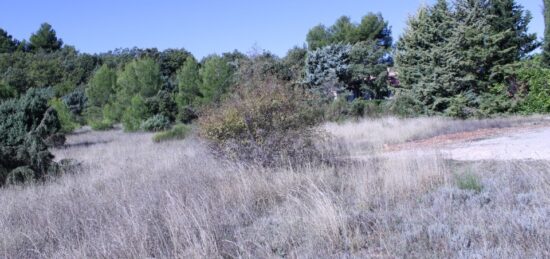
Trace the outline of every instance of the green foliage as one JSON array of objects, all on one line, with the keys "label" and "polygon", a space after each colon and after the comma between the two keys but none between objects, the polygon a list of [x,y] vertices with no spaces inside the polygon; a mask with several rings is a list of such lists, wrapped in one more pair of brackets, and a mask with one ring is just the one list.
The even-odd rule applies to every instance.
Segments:
[{"label": "green foliage", "polygon": [[132,97],[130,103],[129,107],[125,110],[122,116],[122,123],[125,131],[131,132],[139,130],[142,122],[149,116],[146,111],[145,102],[144,100],[139,94]]},{"label": "green foliage", "polygon": [[528,93],[521,102],[520,106],[520,110],[526,113],[550,113],[550,69],[534,66],[526,65],[518,71],[518,79],[523,82],[526,83],[529,90]]},{"label": "green foliage", "polygon": [[483,187],[483,186],[478,176],[472,173],[467,172],[465,173],[456,175],[455,178],[456,183],[458,187],[459,188],[463,190],[470,190],[478,193],[482,191]]},{"label": "green foliage", "polygon": [[60,97],[73,91],[77,86],[85,84],[95,68],[98,62],[97,58],[87,54],[80,54],[72,47],[66,46],[59,50],[54,52],[47,52],[41,51],[37,53],[25,52],[17,52],[0,54],[0,81],[3,81],[17,90],[19,94],[23,94],[27,89],[35,87],[54,87],[56,91],[56,96]]},{"label": "green foliage", "polygon": [[13,37],[6,32],[6,31],[1,28],[0,29],[0,53],[10,53],[15,51],[17,47],[17,41],[11,38]]},{"label": "green foliage", "polygon": [[239,83],[233,94],[223,101],[220,107],[212,109],[199,119],[202,135],[211,141],[229,157],[253,161],[266,165],[281,162],[286,159],[296,162],[306,158],[313,147],[312,140],[315,136],[315,131],[310,127],[316,124],[319,115],[312,106],[307,94],[303,91],[289,87],[274,78],[265,79],[256,63],[252,63],[249,67],[241,67],[241,74],[248,74],[248,71],[254,71],[247,81]]},{"label": "green foliage", "polygon": [[287,68],[289,73],[288,80],[294,83],[299,83],[304,81],[305,74],[305,70],[304,70],[306,62],[307,54],[307,49],[304,47],[294,47],[288,51],[282,62],[286,69]]},{"label": "green foliage", "polygon": [[543,0],[543,6],[544,22],[545,26],[544,37],[544,42],[542,56],[543,54],[542,63],[542,64],[548,67],[550,67],[550,0]]},{"label": "green foliage", "polygon": [[375,41],[365,41],[350,45],[330,45],[308,53],[305,68],[306,73],[304,82],[310,85],[325,98],[332,98],[335,93],[340,93],[346,90],[352,93],[352,99],[360,97],[367,99],[383,99],[389,95],[389,90],[387,81],[388,77],[387,68],[392,64],[392,60],[387,56],[389,49],[379,46]]},{"label": "green foliage", "polygon": [[62,98],[63,101],[67,106],[72,115],[77,116],[81,116],[84,111],[87,105],[88,101],[83,89],[78,89],[66,95]]},{"label": "green foliage", "polygon": [[365,41],[374,41],[380,46],[386,48],[390,48],[392,44],[391,30],[387,23],[380,14],[369,13],[362,18],[361,23],[357,24],[352,23],[349,17],[345,16],[340,17],[335,23],[335,24],[328,28],[323,25],[318,25],[312,28],[308,33],[306,39],[310,50],[316,50],[329,45],[338,44],[353,44]]},{"label": "green foliage", "polygon": [[116,89],[116,85],[117,79],[115,70],[110,68],[106,65],[103,65],[94,73],[86,89],[86,95],[88,99],[90,106],[102,107],[112,100],[114,94]]},{"label": "green foliage", "polygon": [[348,81],[349,75],[348,71],[349,65],[349,54],[352,46],[339,44],[337,45],[330,45],[309,53],[308,53],[306,61],[306,74],[305,83],[314,86],[314,90],[320,94],[324,98],[330,98],[333,96],[333,92],[342,92],[345,87],[342,83]]},{"label": "green foliage", "polygon": [[56,111],[48,106],[48,99],[52,96],[51,91],[32,88],[25,95],[18,99],[11,99],[0,104],[0,185],[4,184],[8,179],[16,180],[27,179],[28,177],[37,178],[43,177],[48,171],[53,163],[53,156],[48,150],[48,145],[61,144],[64,140],[64,136],[60,134],[61,126]]},{"label": "green foliage", "polygon": [[141,125],[141,129],[145,130],[146,131],[151,131],[155,132],[165,130],[169,128],[171,124],[170,120],[165,116],[160,114],[157,114],[144,121]]},{"label": "green foliage", "polygon": [[117,94],[122,104],[126,104],[129,103],[130,99],[133,95],[138,94],[143,98],[147,98],[156,95],[161,88],[160,68],[158,64],[156,64],[154,60],[150,58],[142,58],[144,59],[135,60],[127,64],[124,69],[119,75],[117,79],[117,84],[119,88]]},{"label": "green foliage", "polygon": [[49,101],[50,106],[54,108],[56,110],[60,124],[61,124],[61,132],[65,133],[69,133],[74,131],[75,129],[79,127],[78,123],[74,122],[72,118],[71,113],[68,107],[62,100],[57,98],[54,98]]},{"label": "green foliage", "polygon": [[350,102],[342,97],[332,102],[326,107],[324,116],[326,120],[333,121],[342,121],[351,118],[356,119],[364,117],[379,117],[386,113],[383,109],[382,102],[379,100],[366,100],[357,98]]},{"label": "green foliage", "polygon": [[223,95],[227,93],[228,89],[232,85],[233,69],[229,63],[221,57],[215,55],[207,57],[199,71],[202,83],[199,89],[202,104],[219,103]]},{"label": "green foliage", "polygon": [[47,52],[52,52],[60,49],[63,44],[62,40],[57,38],[56,33],[53,29],[51,25],[47,23],[43,23],[37,32],[32,34],[30,38],[30,43],[31,49],[36,51],[39,50],[43,50]]},{"label": "green foliage", "polygon": [[523,94],[521,93],[514,95],[509,91],[509,86],[505,84],[496,84],[490,88],[488,93],[485,93],[480,96],[478,115],[480,117],[488,117],[494,114],[507,114],[517,112],[519,108],[519,103],[521,100]]},{"label": "green foliage", "polygon": [[162,76],[167,77],[171,77],[175,76],[178,69],[189,59],[193,59],[193,55],[184,49],[167,49],[160,53],[158,62],[160,66],[160,71]]},{"label": "green foliage", "polygon": [[17,90],[9,85],[1,81],[0,82],[0,100],[12,98],[17,96]]},{"label": "green foliage", "polygon": [[171,129],[157,133],[153,136],[153,141],[159,143],[157,142],[162,142],[172,140],[181,140],[185,138],[189,133],[191,131],[191,127],[189,125],[183,124],[176,124],[178,125],[174,125]]},{"label": "green foliage", "polygon": [[175,120],[178,110],[178,108],[173,96],[171,93],[165,90],[161,90],[156,95],[145,100],[146,104],[146,112],[149,114],[156,114],[161,115],[168,119],[171,122]]},{"label": "green foliage", "polygon": [[178,116],[180,121],[186,122],[190,122],[195,116],[194,110],[196,109],[201,98],[200,88],[202,83],[199,73],[199,65],[193,57],[189,57],[177,72],[177,76],[178,92],[176,97],[176,101],[178,109]]},{"label": "green foliage", "polygon": [[393,62],[391,58],[388,55],[389,49],[381,46],[376,41],[364,41],[354,44],[349,54],[350,57],[349,80],[347,83],[348,89],[352,91],[355,96],[360,96],[367,99],[383,99],[389,95],[387,68],[391,66]]},{"label": "green foliage", "polygon": [[412,17],[409,21],[407,30],[397,45],[396,58],[402,89],[399,90],[414,99],[418,100],[417,104],[426,108],[427,114],[437,114],[444,113],[459,116],[478,114],[480,95],[486,100],[491,99],[486,96],[494,85],[507,83],[506,79],[508,67],[524,57],[538,46],[535,35],[527,33],[527,26],[531,18],[529,13],[524,12],[522,7],[516,4],[513,0],[495,1],[477,1],[461,0],[453,2],[454,8],[450,8],[446,0],[438,0],[435,5],[421,8],[416,16]]}]

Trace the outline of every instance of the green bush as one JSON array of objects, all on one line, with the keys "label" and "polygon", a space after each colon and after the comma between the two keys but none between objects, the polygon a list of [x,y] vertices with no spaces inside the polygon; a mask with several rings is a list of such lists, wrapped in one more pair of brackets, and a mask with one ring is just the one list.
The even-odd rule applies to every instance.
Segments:
[{"label": "green bush", "polygon": [[191,130],[191,127],[185,124],[180,124],[176,125],[171,129],[157,133],[153,136],[153,141],[158,143],[159,142],[167,141],[172,140],[179,140],[183,139],[188,135]]},{"label": "green bush", "polygon": [[425,113],[425,109],[422,104],[411,95],[407,92],[399,92],[391,99],[387,103],[387,109],[389,113],[401,117],[414,117],[419,115]]},{"label": "green bush", "polygon": [[68,133],[72,132],[77,128],[79,127],[78,123],[77,123],[72,120],[71,113],[68,107],[67,106],[61,99],[57,98],[54,98],[50,100],[50,104],[56,111],[58,115],[59,120],[61,124],[61,131],[64,133]]},{"label": "green bush", "polygon": [[13,182],[28,180],[30,178],[41,178],[46,175],[51,168],[55,164],[52,160],[53,156],[48,150],[48,146],[63,144],[64,140],[57,112],[48,105],[48,99],[53,95],[48,90],[30,88],[25,95],[18,99],[11,99],[0,104],[0,186],[8,181]]},{"label": "green bush", "polygon": [[170,121],[166,116],[159,114],[157,114],[143,122],[141,125],[141,129],[145,130],[146,131],[154,131],[154,132],[168,129],[170,126]]},{"label": "green bush", "polygon": [[17,96],[17,90],[13,87],[4,82],[0,81],[0,100],[12,98]]}]

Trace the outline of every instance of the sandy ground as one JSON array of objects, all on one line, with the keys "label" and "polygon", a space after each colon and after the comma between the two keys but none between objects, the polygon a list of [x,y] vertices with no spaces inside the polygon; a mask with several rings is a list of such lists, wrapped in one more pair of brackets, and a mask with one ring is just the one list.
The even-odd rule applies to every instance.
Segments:
[{"label": "sandy ground", "polygon": [[485,139],[453,144],[445,147],[440,150],[443,155],[455,160],[519,160],[527,159],[538,160],[550,160],[550,127],[543,127],[541,128],[534,128],[517,132],[507,132],[500,136],[492,137]]}]

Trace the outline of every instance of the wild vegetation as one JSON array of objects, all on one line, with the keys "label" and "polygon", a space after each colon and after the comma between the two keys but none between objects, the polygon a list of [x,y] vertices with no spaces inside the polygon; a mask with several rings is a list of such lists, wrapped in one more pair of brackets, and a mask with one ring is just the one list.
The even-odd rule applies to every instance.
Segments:
[{"label": "wild vegetation", "polygon": [[[68,147],[53,150],[58,159],[75,158],[83,164],[72,174],[67,174],[48,183],[6,187],[0,191],[0,253],[8,257],[36,258],[41,257],[272,257],[475,257],[547,257],[550,245],[547,213],[550,207],[549,164],[544,161],[477,162],[473,163],[449,161],[436,153],[421,154],[414,150],[394,156],[360,160],[350,163],[312,163],[296,166],[263,167],[225,161],[211,154],[207,143],[192,135],[183,140],[156,143],[151,140],[152,133],[124,133],[120,131],[82,133],[68,136]],[[404,132],[438,135],[445,129],[462,130],[462,121],[438,118],[406,119],[378,119],[340,126],[332,124],[330,133],[347,137],[349,132],[364,132],[365,127],[372,125],[373,134],[386,133],[384,143],[400,143],[408,138],[395,139]],[[328,147],[357,145],[356,141],[373,140],[369,135],[326,143]],[[472,128],[522,123],[503,120],[470,121]],[[371,149],[371,154],[376,154],[381,149]],[[382,127],[390,122],[392,127]]]},{"label": "wild vegetation", "polygon": [[[386,147],[426,138],[467,131],[537,125],[550,110],[549,29],[543,43],[527,30],[532,15],[513,0],[438,0],[432,5],[423,5],[409,20],[403,35],[394,43],[390,25],[381,14],[368,13],[357,23],[344,15],[329,26],[318,24],[305,35],[307,46],[291,48],[283,58],[261,50],[246,55],[238,51],[209,55],[200,60],[184,49],[119,49],[99,54],[81,53],[64,42],[50,24],[45,23],[26,40],[19,41],[0,28],[0,207],[0,254],[8,258],[164,257],[548,257],[550,248],[550,174],[548,161],[462,162],[451,160],[436,151],[418,152],[409,149],[394,155]],[[542,53],[533,54],[541,45]],[[548,24],[549,10],[544,12]]]}]

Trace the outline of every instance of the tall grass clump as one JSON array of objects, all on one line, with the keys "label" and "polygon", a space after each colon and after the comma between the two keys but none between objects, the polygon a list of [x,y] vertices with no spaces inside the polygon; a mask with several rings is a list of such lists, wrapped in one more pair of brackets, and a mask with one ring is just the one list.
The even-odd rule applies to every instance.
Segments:
[{"label": "tall grass clump", "polygon": [[178,125],[174,125],[171,129],[163,131],[156,133],[153,137],[153,141],[159,143],[157,142],[162,142],[170,140],[181,140],[185,138],[190,132],[192,128],[188,125],[184,124],[176,124]]}]

